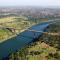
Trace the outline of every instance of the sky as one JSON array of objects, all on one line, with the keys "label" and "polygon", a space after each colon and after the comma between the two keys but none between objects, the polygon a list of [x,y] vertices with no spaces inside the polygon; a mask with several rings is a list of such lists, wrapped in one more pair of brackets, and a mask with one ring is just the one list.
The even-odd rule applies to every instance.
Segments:
[{"label": "sky", "polygon": [[60,0],[0,0],[0,6],[60,6]]}]

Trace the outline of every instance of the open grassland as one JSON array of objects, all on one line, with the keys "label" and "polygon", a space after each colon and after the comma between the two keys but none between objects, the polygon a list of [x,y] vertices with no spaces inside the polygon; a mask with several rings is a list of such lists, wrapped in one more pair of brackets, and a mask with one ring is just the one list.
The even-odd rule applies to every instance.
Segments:
[{"label": "open grassland", "polygon": [[0,18],[0,23],[3,23],[15,21],[14,20],[15,17],[13,16],[14,17],[10,17]]},{"label": "open grassland", "polygon": [[4,39],[10,38],[8,37],[11,36],[13,34],[8,30],[4,29],[0,29],[0,41],[2,41]]}]

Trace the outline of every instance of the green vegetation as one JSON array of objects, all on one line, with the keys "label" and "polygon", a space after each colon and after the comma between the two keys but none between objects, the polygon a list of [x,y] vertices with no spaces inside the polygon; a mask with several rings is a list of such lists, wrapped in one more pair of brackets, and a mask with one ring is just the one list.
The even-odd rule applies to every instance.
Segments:
[{"label": "green vegetation", "polygon": [[[55,35],[53,35],[43,34],[39,39],[28,46],[22,49],[15,53],[14,53],[8,57],[8,60],[60,60],[60,34],[59,36]],[[56,33],[60,32],[60,26],[59,21],[58,23],[50,25],[47,30],[48,32],[52,32]],[[12,55],[13,55],[13,56],[12,57]]]},{"label": "green vegetation", "polygon": [[[60,60],[60,34],[59,36],[57,35],[53,35],[43,34],[38,40],[32,43],[28,46],[27,46],[24,48],[23,48],[20,50],[14,53],[10,54],[8,58],[6,59],[9,60]],[[4,41],[7,40],[8,37],[16,36],[15,35],[20,33],[24,31],[25,29],[30,27],[36,24],[47,21],[47,19],[42,19],[44,18],[38,19],[39,20],[33,19],[31,17],[31,19],[21,16],[11,16],[13,17],[9,16],[11,17],[5,17],[0,19],[0,27],[10,27],[9,29],[5,28],[0,28],[0,41]],[[55,23],[57,24],[51,24],[48,28],[47,30],[50,34],[51,32],[55,33],[59,33],[60,31],[60,22]],[[13,31],[11,28],[14,28]],[[15,29],[15,32],[14,30]]]},{"label": "green vegetation", "polygon": [[8,30],[6,29],[0,29],[0,41],[2,41],[2,39],[6,39],[13,34]]}]

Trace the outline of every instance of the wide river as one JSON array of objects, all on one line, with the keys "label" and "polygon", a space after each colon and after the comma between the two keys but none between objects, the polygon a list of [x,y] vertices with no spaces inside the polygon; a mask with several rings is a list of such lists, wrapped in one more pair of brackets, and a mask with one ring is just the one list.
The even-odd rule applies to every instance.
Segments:
[{"label": "wide river", "polygon": [[[26,30],[25,31],[19,34],[15,37],[9,39],[1,43],[0,44],[0,60],[4,59],[5,58],[10,54],[15,52],[24,47],[30,43],[34,41],[34,39],[39,37],[42,33],[40,32],[41,33],[37,32],[34,32]],[[49,25],[49,23],[47,22],[39,24],[38,24],[29,28],[29,30],[33,30],[40,31],[44,32]]]}]

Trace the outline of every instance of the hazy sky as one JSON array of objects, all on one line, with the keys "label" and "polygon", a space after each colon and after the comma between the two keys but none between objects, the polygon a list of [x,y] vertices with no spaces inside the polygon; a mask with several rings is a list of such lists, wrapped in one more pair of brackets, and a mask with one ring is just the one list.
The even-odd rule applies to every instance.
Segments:
[{"label": "hazy sky", "polygon": [[0,0],[0,6],[22,6],[20,5],[27,6],[25,5],[30,6],[60,6],[60,0]]}]

